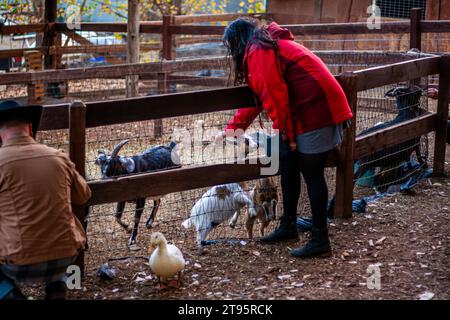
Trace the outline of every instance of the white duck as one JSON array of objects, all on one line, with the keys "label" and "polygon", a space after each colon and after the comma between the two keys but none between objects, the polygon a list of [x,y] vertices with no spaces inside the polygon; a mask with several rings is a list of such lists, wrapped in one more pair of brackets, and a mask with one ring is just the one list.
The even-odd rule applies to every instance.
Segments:
[{"label": "white duck", "polygon": [[185,261],[182,253],[179,248],[172,244],[168,244],[166,239],[162,233],[158,232],[153,232],[151,236],[149,251],[149,264],[151,269],[158,277],[158,284],[161,289],[162,287],[161,282],[161,278],[166,279],[174,276],[178,274],[177,286],[180,286],[181,272],[185,266]]}]

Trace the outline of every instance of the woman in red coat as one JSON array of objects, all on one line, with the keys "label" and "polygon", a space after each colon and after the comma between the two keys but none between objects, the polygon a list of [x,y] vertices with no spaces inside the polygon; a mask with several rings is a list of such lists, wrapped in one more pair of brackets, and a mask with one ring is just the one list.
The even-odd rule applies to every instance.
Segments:
[{"label": "woman in red coat", "polygon": [[244,108],[239,110],[228,125],[227,129],[246,129],[264,108],[273,122],[273,128],[280,131],[280,168],[284,210],[279,226],[273,233],[260,239],[264,242],[274,242],[298,238],[297,223],[297,208],[300,192],[300,172],[306,181],[312,214],[312,238],[304,247],[291,251],[292,256],[305,257],[330,254],[331,250],[327,227],[327,213],[328,191],[324,173],[325,163],[329,152],[341,142],[343,124],[353,116],[343,90],[322,61],[308,49],[295,42],[292,33],[273,22],[267,26],[258,26],[255,21],[244,19],[237,19],[228,26],[224,35],[224,42],[233,61],[236,85],[247,83],[262,105],[258,108]]}]

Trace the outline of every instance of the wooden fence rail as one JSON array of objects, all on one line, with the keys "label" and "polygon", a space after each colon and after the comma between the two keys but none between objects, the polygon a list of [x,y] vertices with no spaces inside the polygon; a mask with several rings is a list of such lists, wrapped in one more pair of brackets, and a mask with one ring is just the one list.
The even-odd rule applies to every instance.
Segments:
[{"label": "wooden fence rail", "polygon": [[[155,79],[155,74],[160,73],[168,73],[198,71],[204,69],[216,69],[219,65],[226,69],[227,63],[224,56],[218,56],[216,57],[176,60],[160,62],[115,65],[57,70],[45,70],[32,73],[26,72],[20,72],[0,74],[0,85],[21,84],[25,84],[37,82],[44,83],[59,81],[68,81],[101,78],[107,79],[112,78],[123,78],[128,75],[139,75],[143,79]],[[400,61],[409,60],[413,57],[404,53],[387,53],[375,51],[354,51],[350,52],[334,51],[314,51],[326,64],[331,64],[337,61],[360,61],[363,65],[369,62],[379,64],[389,64]],[[379,73],[383,74],[388,67],[381,67]],[[425,55],[424,59],[431,56],[433,55]],[[428,63],[436,64],[436,61]]]},{"label": "wooden fence rail", "polygon": [[38,82],[49,82],[103,78],[121,78],[130,75],[143,75],[153,73],[169,73],[195,71],[203,69],[214,69],[221,64],[225,67],[225,62],[224,57],[213,57],[201,59],[190,59],[159,62],[113,65],[93,67],[50,70],[46,70],[32,73],[26,72],[5,73],[0,75],[0,84],[6,85],[11,84],[24,84]]},{"label": "wooden fence rail", "polygon": [[[412,21],[393,21],[381,22],[381,29],[368,29],[365,22],[340,23],[283,25],[289,29],[295,36],[328,35],[371,34],[410,34],[410,41],[411,47],[418,48],[418,40],[425,33],[445,33],[450,31],[450,20],[428,21],[420,19],[420,14],[412,14]],[[168,35],[173,36],[180,35],[203,36],[218,36],[223,34],[225,27],[216,25],[201,25],[195,24],[183,25],[183,23],[214,21],[226,21],[237,18],[241,14],[225,14],[227,15],[172,16],[168,25],[160,21],[144,21],[140,23],[140,34],[162,34],[162,47],[148,46],[144,50],[157,50],[166,46],[164,42]],[[65,23],[41,23],[26,25],[0,25],[0,34],[4,35],[32,33],[32,32],[57,34],[76,31]],[[67,50],[57,45],[50,47],[41,47],[29,49],[22,49],[0,50],[0,57],[13,57],[22,56],[28,50],[39,50],[48,55],[52,55],[64,53],[84,53],[91,50],[80,46],[80,51],[76,52],[76,46]],[[81,23],[79,31],[127,33],[127,23]],[[120,46],[111,45],[111,50],[121,50]],[[270,14],[265,15],[252,15],[257,17],[270,18]]]},{"label": "wooden fence rail", "polygon": [[[313,35],[366,34],[370,33],[375,34],[401,34],[410,32],[410,21],[386,21],[381,22],[380,29],[367,29],[367,22],[333,23],[307,24],[300,24],[282,25],[289,28],[294,35]],[[52,29],[57,32],[73,31],[73,27],[69,27],[66,23],[53,23],[48,25],[44,23],[39,24],[17,25],[4,25],[0,24],[0,34],[6,35],[13,34],[39,33]],[[187,33],[184,32],[183,28],[179,28],[178,24],[186,23],[183,16],[175,16],[175,21],[176,25],[171,29],[173,33],[178,35],[191,34],[201,35],[204,34],[215,34],[221,29],[223,35],[224,26],[192,25],[186,25],[182,27],[195,27]],[[110,32],[127,33],[127,24],[118,22],[106,23],[100,23],[80,23],[80,27],[77,31]],[[420,27],[422,33],[447,33],[450,27],[450,20],[421,20]],[[141,21],[140,32],[144,34],[161,34],[162,21]],[[233,14],[232,16],[236,18],[243,15]],[[209,29],[214,33],[207,33]],[[192,19],[190,17],[185,20]]]},{"label": "wooden fence rail", "polygon": [[[137,121],[149,120],[193,114],[212,112],[234,109],[241,107],[255,107],[251,92],[247,86],[182,93],[86,103],[86,128]],[[422,76],[439,73],[443,81],[442,89],[449,85],[445,80],[448,76],[448,65],[444,63],[439,63],[439,57],[434,56],[405,62],[401,62],[385,68],[382,74],[375,68],[342,74],[336,78],[342,83],[348,98],[354,101],[356,92],[374,86],[373,76],[377,78],[376,85],[380,86],[397,82],[405,79],[404,73],[412,79],[416,78],[419,74]],[[356,159],[409,139],[435,130],[446,114],[445,103],[440,103],[439,114],[428,114],[384,130],[354,139],[350,136],[351,145],[349,151],[353,150],[353,155],[349,157],[348,151],[341,163],[352,163]],[[167,179],[160,178],[170,185],[163,188],[170,188],[174,173],[170,171],[163,171],[155,173],[151,173],[118,179],[89,182],[95,191],[101,186],[106,189],[101,193],[106,194],[110,185],[112,194],[118,197],[115,201],[132,196],[133,192],[119,194],[117,184],[126,183],[130,186],[136,181],[154,176],[161,177],[167,175]],[[69,122],[68,112],[69,104],[45,107],[40,130],[47,130],[68,128]],[[204,186],[212,184],[229,182],[231,178],[215,178],[211,178],[211,173],[217,173],[217,167],[180,168],[176,172],[181,174],[188,181],[192,180],[187,178],[194,173],[203,172],[199,176],[207,177],[203,182],[198,182]],[[245,166],[239,165],[240,170],[236,169],[232,179],[254,179],[253,170],[257,170],[257,166],[247,170]],[[165,189],[154,189],[145,185],[139,185],[141,192],[150,194],[156,190],[167,190]],[[109,196],[108,200],[100,200],[107,196],[102,196],[97,199],[94,191],[92,204],[110,200],[115,196]],[[358,85],[345,85],[351,77]],[[356,114],[356,103],[351,103]],[[441,131],[439,139],[445,141]],[[345,179],[347,186],[352,179]],[[349,148],[346,142],[342,148]],[[366,81],[370,85],[363,85]]]}]

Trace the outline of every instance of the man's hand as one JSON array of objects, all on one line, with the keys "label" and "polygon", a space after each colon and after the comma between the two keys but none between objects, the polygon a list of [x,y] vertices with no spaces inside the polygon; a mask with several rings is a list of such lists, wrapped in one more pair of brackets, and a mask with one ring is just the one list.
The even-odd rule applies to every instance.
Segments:
[{"label": "man's hand", "polygon": [[432,98],[433,99],[438,99],[438,89],[434,88],[429,88],[427,92],[428,97]]}]

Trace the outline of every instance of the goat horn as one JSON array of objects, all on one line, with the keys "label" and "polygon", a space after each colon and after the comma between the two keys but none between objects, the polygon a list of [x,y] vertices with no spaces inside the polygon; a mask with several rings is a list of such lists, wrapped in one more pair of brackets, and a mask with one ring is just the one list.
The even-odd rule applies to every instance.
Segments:
[{"label": "goat horn", "polygon": [[125,140],[123,140],[116,145],[111,153],[111,158],[117,157],[118,154],[122,147],[130,141],[127,139]]}]

